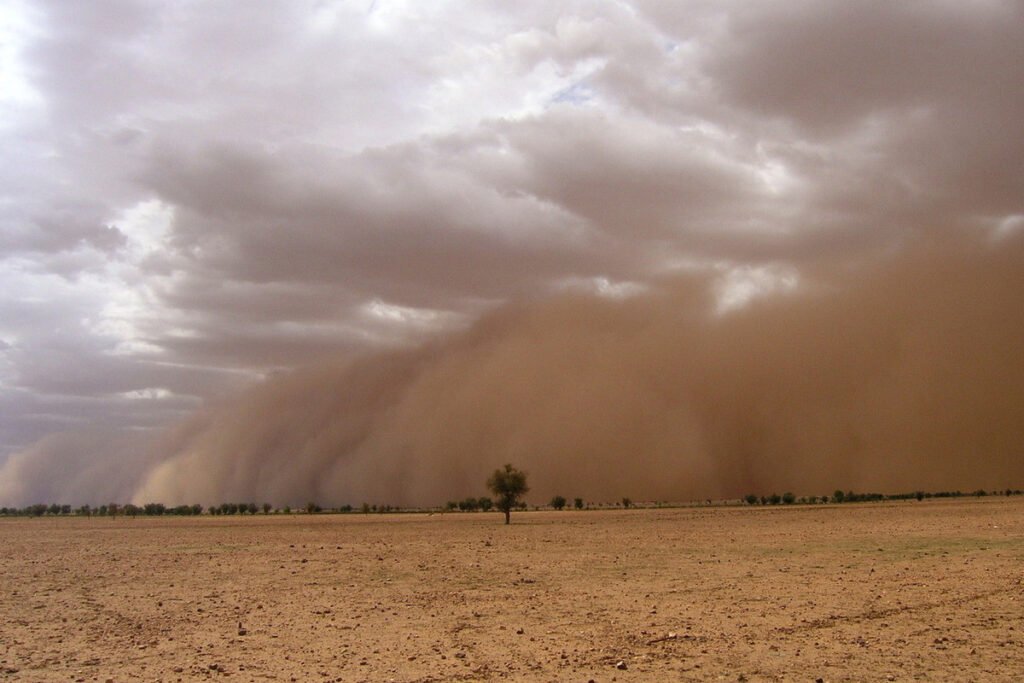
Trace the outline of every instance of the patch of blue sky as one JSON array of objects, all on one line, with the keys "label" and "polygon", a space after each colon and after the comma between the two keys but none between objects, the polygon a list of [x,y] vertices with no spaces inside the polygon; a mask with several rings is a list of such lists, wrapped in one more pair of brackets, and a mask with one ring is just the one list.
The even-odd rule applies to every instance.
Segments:
[{"label": "patch of blue sky", "polygon": [[592,101],[595,96],[594,90],[582,81],[578,81],[559,91],[551,98],[551,103],[579,105],[584,105]]}]

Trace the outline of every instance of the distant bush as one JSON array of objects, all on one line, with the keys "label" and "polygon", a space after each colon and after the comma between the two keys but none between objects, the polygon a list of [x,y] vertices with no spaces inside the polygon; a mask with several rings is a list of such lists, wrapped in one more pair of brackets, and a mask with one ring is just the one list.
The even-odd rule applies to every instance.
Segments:
[{"label": "distant bush", "polygon": [[584,508],[584,501],[581,497],[578,497],[574,498],[574,505],[575,509],[580,510]]},{"label": "distant bush", "polygon": [[794,503],[796,498],[794,494],[790,492],[785,492],[782,497],[782,503],[789,505]]},{"label": "distant bush", "polygon": [[758,496],[754,494],[748,494],[744,499],[748,505],[753,505],[757,504],[758,500]]},{"label": "distant bush", "polygon": [[552,498],[550,502],[550,506],[556,510],[563,510],[567,502],[565,497],[557,495]]}]

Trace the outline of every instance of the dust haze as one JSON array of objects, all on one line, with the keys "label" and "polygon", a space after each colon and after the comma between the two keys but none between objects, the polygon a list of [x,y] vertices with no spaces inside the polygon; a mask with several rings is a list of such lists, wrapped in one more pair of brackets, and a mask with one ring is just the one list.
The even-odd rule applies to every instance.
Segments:
[{"label": "dust haze", "polygon": [[713,279],[699,275],[665,280],[644,295],[620,300],[574,294],[504,308],[459,334],[417,349],[310,367],[282,376],[187,421],[133,497],[170,502],[266,499],[277,502],[436,504],[453,497],[479,494],[489,469],[507,461],[529,470],[535,501],[557,493],[591,499],[687,500],[786,490],[819,495],[837,488],[889,491],[1019,485],[1024,476],[1024,361],[1020,352],[1024,323],[1024,240],[999,241],[931,241],[857,265],[822,261],[808,268],[798,288],[761,297],[735,310],[716,312]]}]

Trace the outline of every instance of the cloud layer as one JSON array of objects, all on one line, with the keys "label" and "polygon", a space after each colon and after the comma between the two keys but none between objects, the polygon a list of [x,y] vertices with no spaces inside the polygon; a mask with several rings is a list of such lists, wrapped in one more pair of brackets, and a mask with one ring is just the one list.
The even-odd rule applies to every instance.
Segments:
[{"label": "cloud layer", "polygon": [[[429,473],[442,445],[453,453],[444,481],[477,480],[485,440],[495,456],[517,456],[557,483],[582,451],[639,453],[634,496],[709,495],[760,482],[817,485],[809,455],[788,462],[776,453],[826,450],[823,435],[840,440],[829,452],[869,457],[838,437],[844,409],[876,432],[855,438],[916,464],[924,445],[953,443],[937,421],[931,437],[919,426],[899,449],[895,425],[847,407],[819,418],[806,404],[768,409],[755,390],[728,397],[694,387],[764,380],[842,394],[844,402],[916,391],[915,379],[940,375],[949,343],[971,351],[1020,341],[993,310],[965,342],[954,319],[973,320],[975,304],[940,311],[932,292],[1006,294],[1020,284],[1000,271],[1023,266],[1017,243],[1024,221],[1024,137],[1015,133],[1024,112],[1024,9],[1010,0],[900,4],[867,2],[588,3],[551,8],[302,2],[266,3],[244,14],[214,5],[162,7],[126,0],[114,4],[9,3],[0,20],[0,140],[7,162],[0,171],[0,376],[0,491],[20,500],[54,490],[29,486],[28,452],[48,461],[87,463],[99,446],[68,450],[46,435],[79,431],[155,434],[174,424],[179,442],[142,449],[175,463],[196,457],[210,467],[209,484],[187,492],[172,463],[149,478],[143,492],[180,497],[255,496],[419,499],[456,488],[442,482],[421,489],[372,463],[417,461]],[[560,379],[603,396],[620,380],[624,394],[597,399],[572,394],[543,413],[562,416],[565,434],[545,423],[529,439],[497,424],[486,429],[454,406],[431,428],[416,406],[435,373],[496,371],[505,345],[522,345],[524,381],[481,386],[469,405],[499,416],[522,402],[545,405],[533,392]],[[798,321],[814,319],[824,289],[843,304],[874,290],[884,306],[851,310],[843,342],[860,339],[860,353],[829,349]],[[966,393],[935,400],[962,423],[1007,409],[1002,397],[1019,395],[1019,376],[997,392]],[[605,355],[568,367],[544,359],[560,339],[569,345],[607,319]],[[880,355],[903,315],[935,338],[904,358]],[[663,352],[673,334],[711,348],[766,355],[776,365]],[[280,427],[260,448],[237,446],[230,425],[258,415]],[[670,375],[692,365],[670,410],[658,408],[645,373]],[[670,492],[655,473],[682,451],[701,454]],[[763,433],[768,442],[747,462],[721,443]],[[772,344],[836,359],[837,369],[803,367]],[[324,398],[305,422],[295,414],[305,390]],[[636,414],[602,432],[584,415]],[[884,368],[896,374],[887,388],[852,380]],[[654,321],[692,307],[688,324],[662,330]],[[776,427],[759,426],[757,411],[783,411]],[[289,465],[273,440],[309,455]],[[744,324],[801,337],[757,337]],[[622,448],[568,447],[596,437]],[[487,369],[456,360],[473,347]],[[296,393],[273,417],[279,391]],[[242,398],[230,398],[252,383],[270,382]],[[243,460],[222,463],[230,444]],[[593,495],[611,495],[593,475]],[[315,433],[333,454],[308,444]]]}]

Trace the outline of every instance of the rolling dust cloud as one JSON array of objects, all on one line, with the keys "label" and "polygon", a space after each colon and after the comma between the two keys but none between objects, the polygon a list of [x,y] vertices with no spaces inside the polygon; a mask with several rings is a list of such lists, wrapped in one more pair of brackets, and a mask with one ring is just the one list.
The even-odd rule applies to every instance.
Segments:
[{"label": "rolling dust cloud", "polygon": [[1014,234],[999,241],[950,239],[909,246],[860,263],[818,261],[803,265],[800,285],[722,314],[714,311],[714,278],[692,275],[657,282],[646,294],[620,300],[575,294],[506,306],[466,330],[417,348],[298,369],[196,415],[167,436],[152,468],[132,493],[136,502],[213,503],[225,500],[428,505],[483,492],[483,481],[493,468],[509,461],[529,471],[533,501],[559,494],[596,499],[688,500],[784,491],[821,495],[837,488],[886,491],[1020,487],[1024,474],[1024,240]]}]

